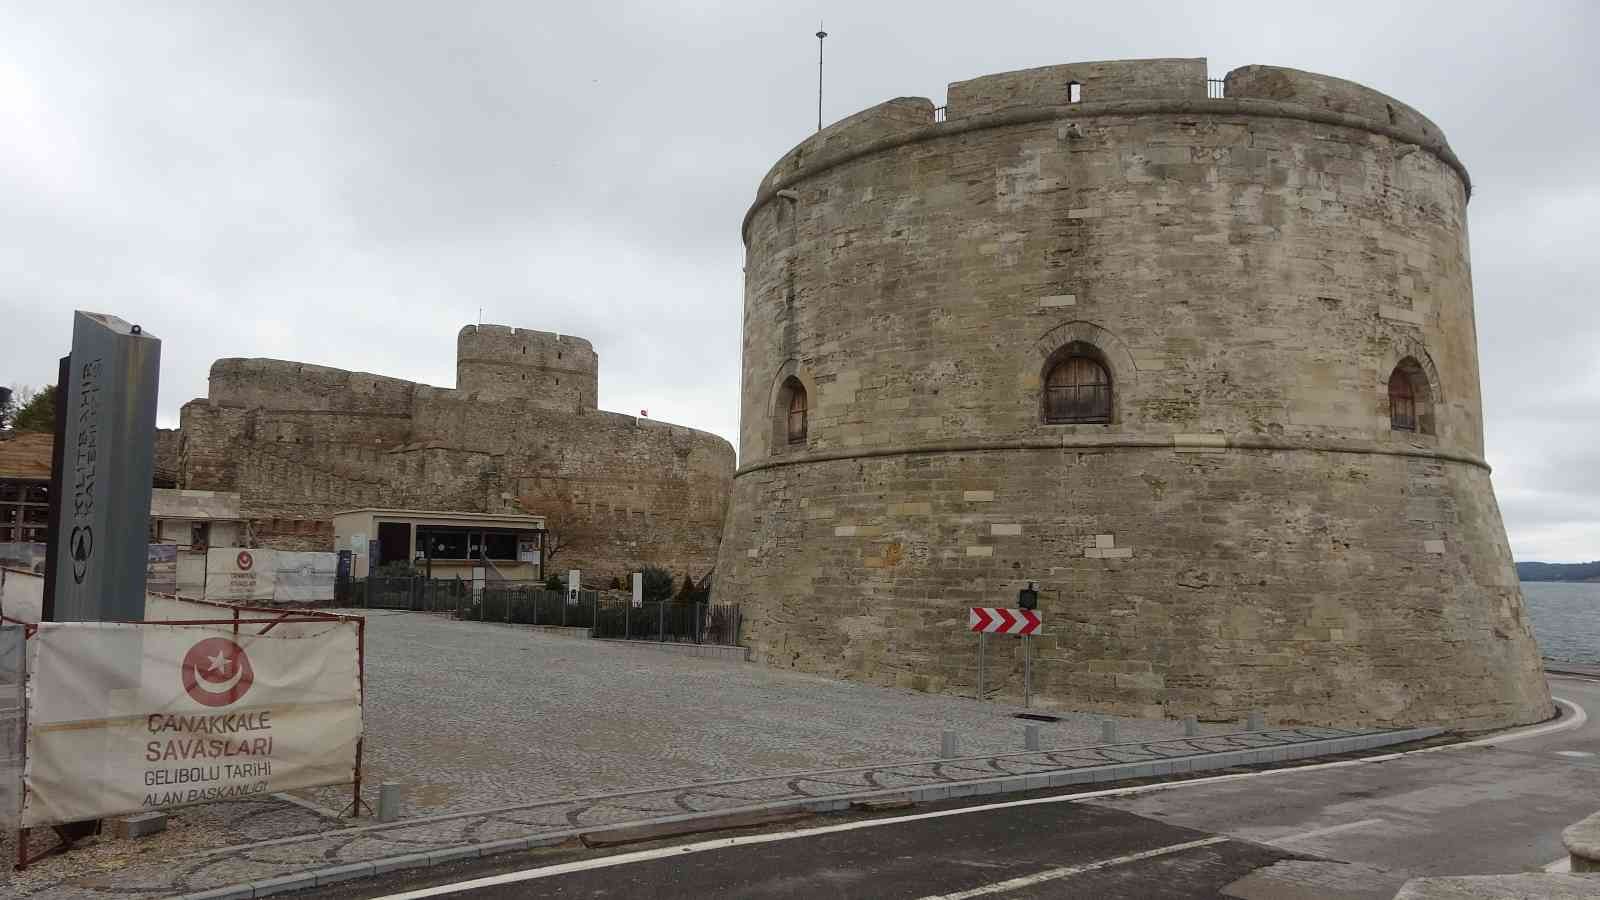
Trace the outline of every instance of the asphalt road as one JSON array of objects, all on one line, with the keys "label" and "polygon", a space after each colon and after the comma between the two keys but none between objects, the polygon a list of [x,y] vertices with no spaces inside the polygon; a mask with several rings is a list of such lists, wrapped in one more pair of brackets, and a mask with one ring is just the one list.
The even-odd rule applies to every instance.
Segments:
[{"label": "asphalt road", "polygon": [[323,891],[326,898],[418,897],[695,898],[750,897],[902,898],[1033,897],[1153,898],[1228,897],[1250,900],[1389,898],[1407,878],[1425,875],[1508,873],[1544,869],[1564,856],[1559,831],[1600,808],[1600,681],[1553,677],[1552,690],[1595,714],[1584,726],[1495,745],[1416,754],[1382,762],[1298,769],[1189,783],[1174,788],[1066,801],[1044,796],[979,804],[945,803],[876,817],[824,818],[730,837],[700,835],[673,844],[623,848],[605,853],[569,849],[451,869],[437,869]]}]

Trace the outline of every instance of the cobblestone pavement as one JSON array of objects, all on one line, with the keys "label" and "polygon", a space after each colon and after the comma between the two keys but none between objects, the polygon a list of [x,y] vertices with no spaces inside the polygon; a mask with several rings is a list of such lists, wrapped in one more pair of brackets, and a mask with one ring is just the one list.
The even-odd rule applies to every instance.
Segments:
[{"label": "cobblestone pavement", "polygon": [[[512,830],[623,821],[813,788],[780,773],[866,768],[887,787],[962,771],[958,764],[921,762],[881,769],[885,760],[918,761],[937,757],[942,730],[958,732],[962,753],[985,758],[1021,751],[1025,725],[1010,706],[832,680],[742,663],[679,656],[651,649],[547,635],[515,627],[448,620],[423,614],[373,612],[367,629],[366,798],[373,802],[378,782],[392,780],[406,785],[404,816],[429,820],[323,842],[345,831],[332,815],[350,802],[349,788],[305,792],[296,798],[219,804],[175,810],[171,832],[135,842],[105,840],[70,854],[51,858],[0,886],[0,894],[23,896],[43,889],[166,893],[176,872],[194,886],[263,877],[261,872],[397,853],[410,842],[492,840]],[[1042,747],[1085,747],[1100,743],[1104,715],[1062,713],[1060,723],[1040,723]],[[1120,740],[1138,742],[1178,738],[1183,730],[1178,722],[1118,719]],[[722,782],[753,777],[720,801],[713,792],[662,793],[662,786]],[[998,765],[1063,767],[1072,758],[1007,757]],[[613,795],[589,809],[574,809],[571,797]],[[157,860],[145,882],[135,878],[139,860]],[[864,773],[842,778],[852,791],[872,782]],[[195,856],[221,850],[227,865]],[[979,762],[989,778],[1006,770]],[[489,815],[477,811],[510,808],[519,812]],[[1206,726],[1212,734],[1239,726]]]},{"label": "cobblestone pavement", "polygon": [[1176,762],[1210,754],[1290,746],[1369,733],[1330,728],[1302,728],[937,760],[928,760],[699,783],[552,800],[375,825],[358,826],[254,842],[174,859],[129,864],[115,872],[33,884],[31,891],[47,890],[50,897],[93,898],[133,894],[162,896],[296,874],[303,871],[446,850],[468,844],[568,835],[599,827],[701,813],[726,812],[771,804],[877,792],[960,785],[991,779],[1060,773],[1112,764]]}]

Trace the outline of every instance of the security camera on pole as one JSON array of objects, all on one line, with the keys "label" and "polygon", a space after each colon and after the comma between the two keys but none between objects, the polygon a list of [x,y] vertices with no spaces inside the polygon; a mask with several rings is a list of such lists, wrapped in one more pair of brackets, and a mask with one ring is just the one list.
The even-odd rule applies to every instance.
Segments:
[{"label": "security camera on pole", "polygon": [[1041,627],[1042,619],[1035,611],[1038,602],[1039,584],[1030,580],[1018,593],[1018,609],[978,607],[969,609],[969,629],[979,634],[978,651],[977,700],[985,699],[984,681],[986,636],[990,633],[1019,635],[1022,639],[1024,659],[1024,708],[1031,707],[1031,637]]}]

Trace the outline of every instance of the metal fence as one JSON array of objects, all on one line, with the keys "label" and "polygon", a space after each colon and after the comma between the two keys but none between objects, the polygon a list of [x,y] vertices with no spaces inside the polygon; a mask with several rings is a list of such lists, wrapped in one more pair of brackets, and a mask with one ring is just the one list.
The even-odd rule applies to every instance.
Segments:
[{"label": "metal fence", "polygon": [[576,603],[570,602],[566,592],[546,590],[542,582],[493,581],[476,584],[465,580],[377,576],[341,581],[337,587],[339,604],[351,607],[444,613],[461,620],[591,628],[592,638],[702,643],[737,646],[743,621],[738,606],[653,600],[636,607],[626,600],[606,600],[597,591],[579,591]]},{"label": "metal fence", "polygon": [[1220,99],[1225,97],[1225,79],[1213,79],[1207,78],[1207,95],[1208,99]]},{"label": "metal fence", "polygon": [[598,607],[598,617],[591,636],[598,638],[671,642],[684,642],[730,646],[738,646],[742,622],[738,606],[664,601],[646,602],[636,607],[629,602],[603,603]]}]

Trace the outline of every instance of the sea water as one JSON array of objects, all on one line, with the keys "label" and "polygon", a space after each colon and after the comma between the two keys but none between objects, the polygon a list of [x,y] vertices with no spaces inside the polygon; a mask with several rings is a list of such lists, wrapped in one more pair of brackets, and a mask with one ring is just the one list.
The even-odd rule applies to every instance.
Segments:
[{"label": "sea water", "polygon": [[1546,658],[1564,662],[1600,664],[1600,583],[1522,582],[1521,586],[1527,612],[1542,654]]}]

